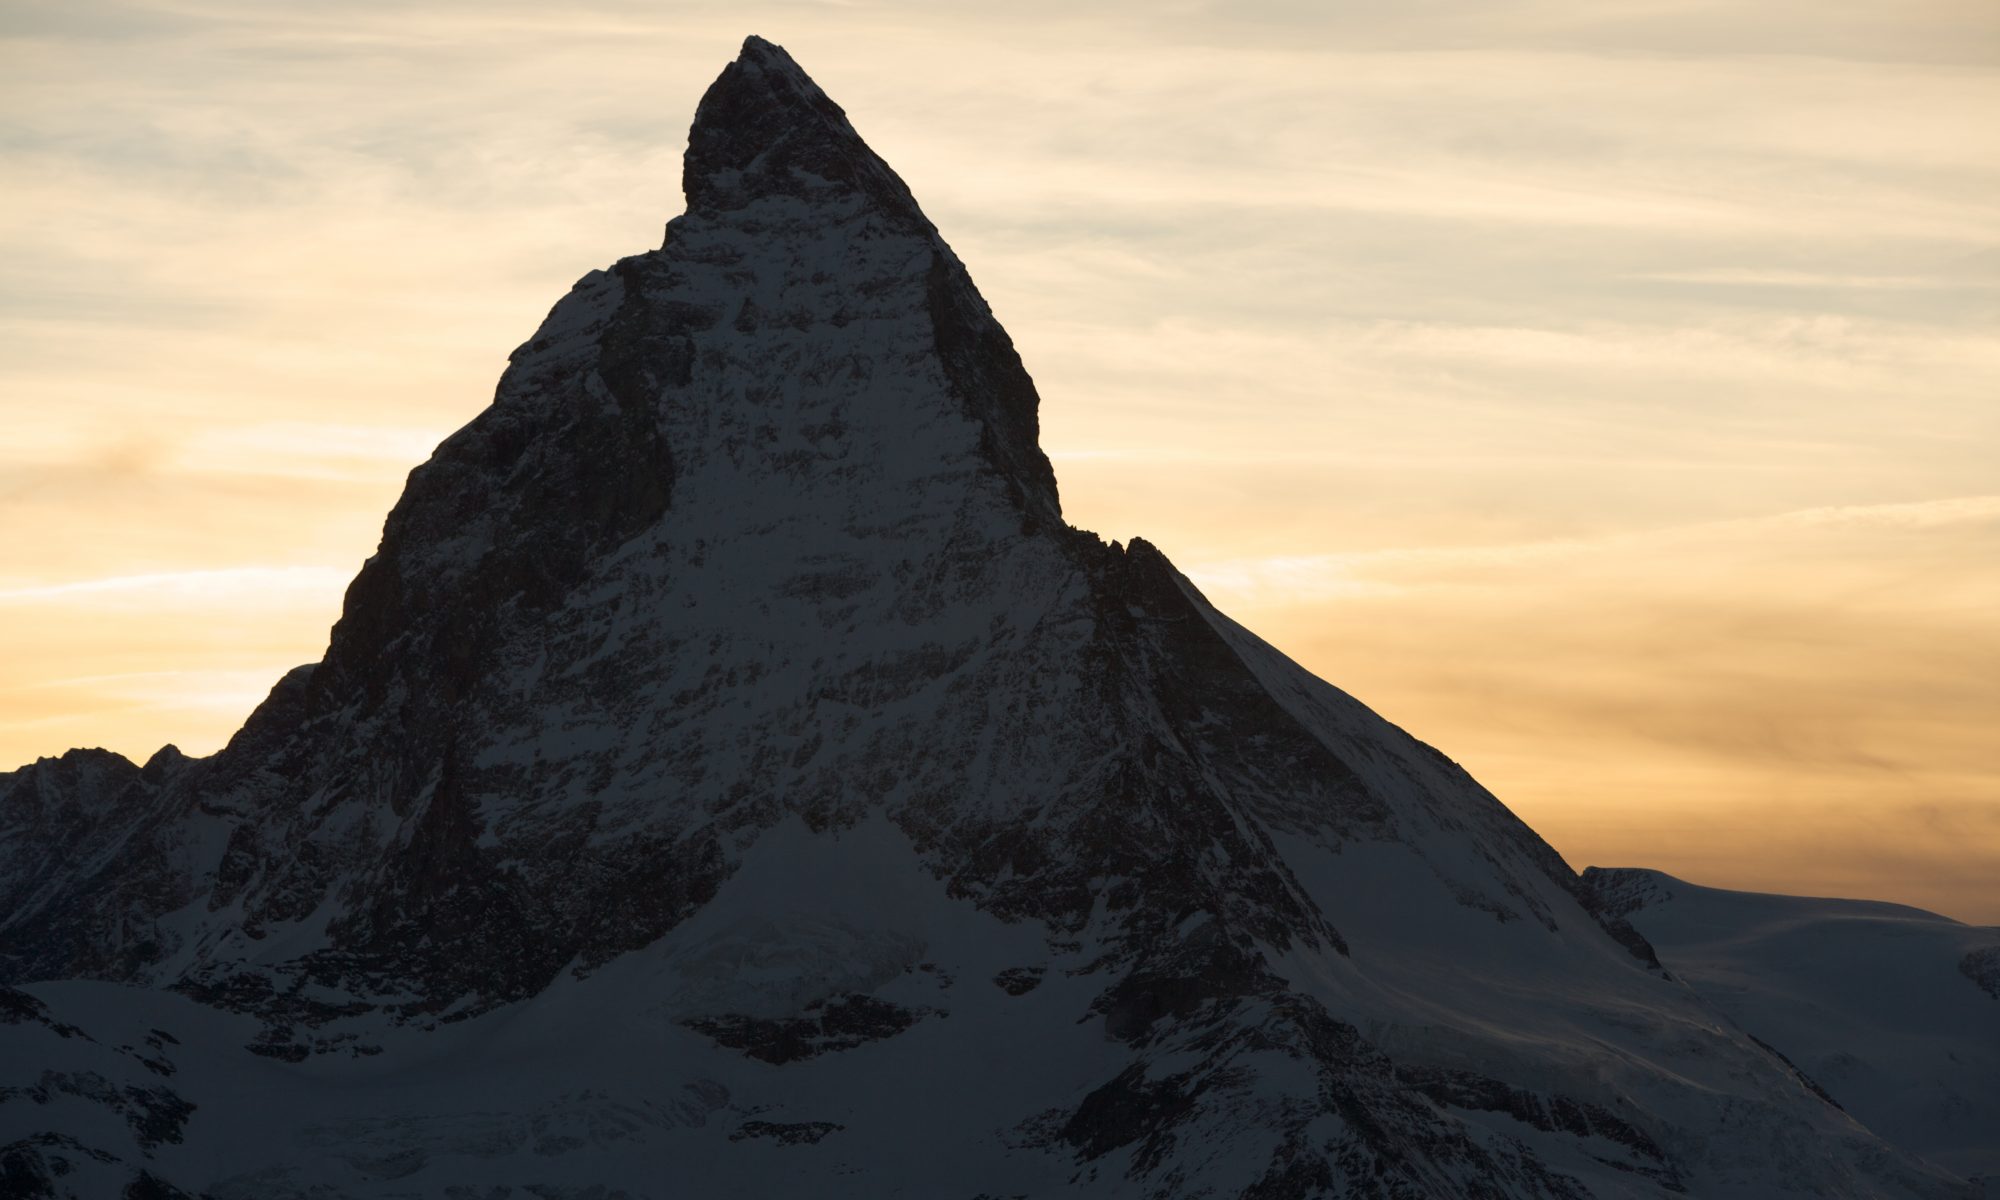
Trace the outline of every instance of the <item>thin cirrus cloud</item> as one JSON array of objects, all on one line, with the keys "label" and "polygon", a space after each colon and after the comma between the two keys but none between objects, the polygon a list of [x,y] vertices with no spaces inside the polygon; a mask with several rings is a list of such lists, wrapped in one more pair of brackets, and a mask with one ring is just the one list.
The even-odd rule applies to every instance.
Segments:
[{"label": "thin cirrus cloud", "polygon": [[1444,586],[1480,571],[1542,568],[1565,560],[1672,559],[1681,548],[1696,547],[1711,555],[1730,545],[1760,550],[1782,540],[1796,548],[1796,536],[1817,531],[1850,529],[1911,532],[1945,530],[1955,526],[2000,527],[2000,494],[1894,504],[1830,506],[1684,527],[1628,531],[1591,538],[1556,539],[1514,544],[1418,547],[1313,556],[1282,556],[1245,560],[1190,563],[1186,571],[1206,586],[1243,602],[1265,604],[1360,594],[1391,595],[1426,586]]},{"label": "thin cirrus cloud", "polygon": [[0,13],[0,415],[11,434],[0,450],[0,755],[21,761],[71,745],[218,747],[267,680],[321,653],[346,580],[373,547],[405,471],[485,404],[506,355],[582,272],[653,244],[675,210],[686,116],[746,32],[787,44],[904,176],[971,268],[1035,374],[1070,519],[1112,537],[1148,536],[1258,632],[1464,762],[1574,861],[1643,861],[1716,883],[1869,893],[1997,920],[1999,769],[1978,729],[2000,725],[1993,633],[2000,405],[2000,10],[1974,0],[1862,5],[1303,3],[944,6],[908,3],[301,4],[21,0]]},{"label": "thin cirrus cloud", "polygon": [[0,606],[106,604],[139,606],[149,609],[177,603],[252,602],[277,599],[293,593],[303,593],[318,597],[345,586],[352,572],[334,567],[293,566],[289,567],[241,567],[138,574],[0,589]]},{"label": "thin cirrus cloud", "polygon": [[1957,279],[1944,277],[1844,275],[1795,271],[1716,268],[1690,271],[1664,271],[1632,276],[1637,280],[1719,286],[1820,289],[1917,290],[1989,289],[2000,287],[2000,279]]}]

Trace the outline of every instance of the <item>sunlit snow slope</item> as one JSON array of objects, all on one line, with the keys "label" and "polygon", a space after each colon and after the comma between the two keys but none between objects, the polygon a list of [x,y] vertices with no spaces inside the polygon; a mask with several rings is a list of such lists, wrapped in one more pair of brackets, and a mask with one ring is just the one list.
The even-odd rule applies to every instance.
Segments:
[{"label": "sunlit snow slope", "polygon": [[1963,1175],[1990,1177],[2000,1191],[2000,928],[1968,926],[1926,911],[1888,903],[1759,894],[1700,887],[1654,870],[1592,868],[1584,876],[1611,910],[1625,916],[1647,936],[1666,965],[1750,1033],[1784,1054],[1849,1112],[1883,1136]]}]

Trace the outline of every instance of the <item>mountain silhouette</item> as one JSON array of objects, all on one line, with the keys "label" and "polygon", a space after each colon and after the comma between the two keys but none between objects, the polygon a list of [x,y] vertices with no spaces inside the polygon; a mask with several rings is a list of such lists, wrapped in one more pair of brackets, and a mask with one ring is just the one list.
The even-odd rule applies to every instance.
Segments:
[{"label": "mountain silhouette", "polygon": [[685,158],[686,209],[656,248],[584,276],[512,357],[492,403],[412,472],[318,662],[287,674],[224,750],[204,759],[75,751],[0,777],[0,969],[8,1056],[0,1176],[24,1195],[387,1196],[1953,1196],[1966,1185],[1869,1133],[1812,1080],[1701,997],[1538,836],[1463,771],[1218,613],[1153,545],[1109,543],[1066,524],[1038,431],[1036,386],[969,276],[901,181],[782,48],[752,37],[700,101]]}]

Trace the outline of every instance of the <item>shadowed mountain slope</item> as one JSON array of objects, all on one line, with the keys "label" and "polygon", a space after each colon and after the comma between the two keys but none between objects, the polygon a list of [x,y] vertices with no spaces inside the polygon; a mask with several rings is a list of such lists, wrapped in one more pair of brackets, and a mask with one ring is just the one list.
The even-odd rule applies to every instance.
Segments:
[{"label": "shadowed mountain slope", "polygon": [[1158,550],[1068,528],[1038,435],[1036,389],[966,272],[897,178],[782,49],[752,37],[700,103],[684,163],[687,206],[660,247],[584,276],[512,358],[492,404],[418,467],[350,591],[323,662],[290,673],[221,753],[146,765],[84,751],[0,776],[0,980],[10,983],[0,1169],[58,1196],[136,1178],[217,1197],[834,1195],[1429,1196],[1957,1196],[1966,1185],[1882,1142],[1675,977],[1538,836],[1455,766],[1218,614]]}]

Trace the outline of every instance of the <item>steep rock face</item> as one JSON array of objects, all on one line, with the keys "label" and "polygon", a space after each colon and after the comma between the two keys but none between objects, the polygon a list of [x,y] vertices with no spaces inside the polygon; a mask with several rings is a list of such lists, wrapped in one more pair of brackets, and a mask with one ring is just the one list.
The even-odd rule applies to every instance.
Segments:
[{"label": "steep rock face", "polygon": [[183,872],[145,872],[121,885],[117,904],[98,894],[108,865],[129,856],[124,842],[134,827],[159,818],[163,794],[189,761],[174,747],[168,745],[141,767],[105,749],[73,750],[0,775],[0,914],[43,914],[43,932],[33,939],[8,940],[0,957],[9,978],[45,978],[76,974],[123,976],[145,970],[161,953],[151,928],[151,918],[188,901],[193,881]]},{"label": "steep rock face", "polygon": [[[215,1195],[420,1193],[546,1177],[646,1194],[979,1190],[1132,1195],[1955,1195],[1953,1180],[1886,1147],[1654,965],[1650,949],[1540,839],[1460,770],[1219,615],[1153,546],[1106,544],[1063,523],[1027,373],[964,270],[897,178],[781,49],[752,38],[700,104],[685,161],[687,208],[659,248],[584,277],[513,357],[492,404],[413,472],[318,664],[291,673],[222,753],[156,773],[106,759],[0,777],[9,863],[92,847],[20,891],[0,923],[6,980],[126,1023],[156,1009],[202,1047],[187,1087],[210,1157],[154,1145],[128,1151]],[[294,1115],[231,1109],[232,1070],[297,1089]],[[497,1110],[482,1061],[545,1063]],[[322,1071],[350,1081],[338,1097],[306,1093]]]}]

